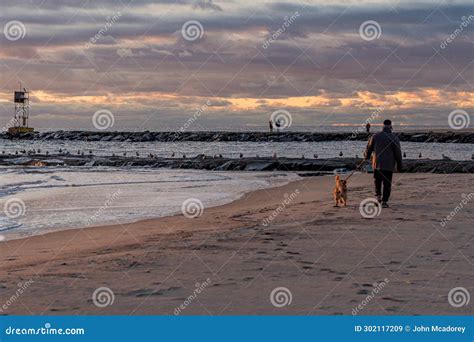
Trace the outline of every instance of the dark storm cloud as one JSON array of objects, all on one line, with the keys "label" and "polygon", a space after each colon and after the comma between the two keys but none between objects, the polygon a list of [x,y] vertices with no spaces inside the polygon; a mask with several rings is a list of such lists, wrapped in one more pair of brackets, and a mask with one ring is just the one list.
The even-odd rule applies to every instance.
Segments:
[{"label": "dark storm cloud", "polygon": [[[437,41],[453,31],[460,22],[462,17],[473,13],[473,6],[463,4],[436,8],[434,5],[404,8],[399,8],[396,13],[386,8],[358,7],[326,7],[319,5],[301,5],[289,3],[266,4],[262,9],[254,13],[246,11],[237,11],[230,13],[215,13],[177,10],[171,13],[150,12],[146,14],[135,11],[140,5],[154,3],[145,1],[133,2],[133,6],[117,6],[117,2],[107,1],[93,2],[96,6],[100,4],[108,6],[104,11],[94,11],[87,7],[87,11],[80,6],[85,2],[75,1],[67,2],[68,11],[61,10],[61,6],[52,6],[51,1],[46,1],[40,10],[25,11],[23,6],[12,7],[9,11],[0,13],[0,22],[11,20],[19,20],[25,24],[29,34],[28,38],[14,43],[32,46],[45,44],[54,45],[79,43],[90,38],[106,21],[107,17],[119,12],[123,15],[110,29],[110,34],[117,39],[169,35],[179,31],[186,20],[193,19],[200,20],[207,34],[223,32],[245,33],[260,29],[266,29],[271,33],[278,29],[286,16],[298,12],[299,16],[291,26],[279,38],[280,42],[294,38],[303,38],[311,35],[324,33],[330,36],[357,34],[360,24],[368,19],[378,21],[382,27],[384,39],[388,40],[403,41],[414,46],[419,40]],[[169,1],[173,5],[179,6],[192,4],[207,7],[220,6],[208,1],[177,2]],[[11,45],[11,43],[2,39],[2,43]],[[466,31],[465,36],[473,33]],[[363,42],[353,41],[357,45]]]}]

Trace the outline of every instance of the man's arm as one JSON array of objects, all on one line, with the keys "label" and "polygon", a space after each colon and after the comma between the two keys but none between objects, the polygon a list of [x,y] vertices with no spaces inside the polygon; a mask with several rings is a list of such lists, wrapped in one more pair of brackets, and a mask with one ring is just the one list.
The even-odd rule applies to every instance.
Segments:
[{"label": "man's arm", "polygon": [[395,159],[396,160],[397,168],[398,172],[402,172],[402,154],[401,150],[400,141],[397,136],[393,143]]},{"label": "man's arm", "polygon": [[374,149],[374,144],[373,137],[375,136],[373,136],[369,139],[364,155],[366,160],[369,160],[371,157],[372,153]]}]

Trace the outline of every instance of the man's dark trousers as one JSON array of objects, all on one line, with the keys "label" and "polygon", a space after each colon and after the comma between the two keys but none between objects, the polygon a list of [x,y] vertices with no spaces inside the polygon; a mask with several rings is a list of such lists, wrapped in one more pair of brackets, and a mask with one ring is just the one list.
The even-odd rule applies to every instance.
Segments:
[{"label": "man's dark trousers", "polygon": [[[378,169],[374,170],[374,181],[375,185],[376,195],[378,198],[382,197],[382,202],[388,202],[391,192],[391,186],[393,173],[392,171],[384,170],[376,170]],[[383,197],[382,194],[382,183],[383,185]]]}]

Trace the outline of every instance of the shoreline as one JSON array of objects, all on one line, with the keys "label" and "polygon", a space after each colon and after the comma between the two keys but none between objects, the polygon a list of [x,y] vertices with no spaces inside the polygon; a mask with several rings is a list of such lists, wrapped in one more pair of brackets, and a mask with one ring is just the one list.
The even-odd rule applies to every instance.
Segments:
[{"label": "shoreline", "polygon": [[[469,307],[452,308],[445,299],[455,280],[458,286],[470,287],[471,265],[465,260],[472,255],[470,232],[469,208],[440,232],[439,223],[462,198],[468,175],[396,174],[392,207],[371,220],[361,217],[358,206],[361,200],[372,195],[372,176],[358,173],[351,180],[349,187],[349,207],[336,209],[332,207],[331,191],[333,186],[333,177],[309,177],[281,186],[247,193],[242,198],[227,204],[206,209],[201,217],[192,220],[181,215],[144,220],[131,224],[63,231],[17,240],[2,242],[0,271],[4,293],[14,293],[18,282],[35,281],[20,298],[28,309],[21,305],[12,306],[5,314],[171,314],[193,291],[195,284],[210,279],[210,284],[199,297],[197,302],[186,308],[181,314],[297,314],[349,314],[369,293],[374,283],[389,280],[382,293],[361,310],[360,314],[446,314],[453,315],[469,313]],[[293,304],[283,308],[273,307],[268,299],[270,292],[278,286],[289,287],[293,296]],[[91,300],[92,292],[102,286],[110,288],[115,296],[114,304],[105,308],[96,307]],[[262,222],[278,210],[278,215],[265,227]],[[287,205],[281,205],[289,197],[294,199]]]},{"label": "shoreline", "polygon": [[[22,240],[26,240],[33,239],[41,237],[42,238],[37,240],[42,240],[49,235],[78,230],[102,230],[104,231],[111,227],[124,226],[132,226],[151,223],[158,220],[169,219],[184,217],[181,212],[177,211],[177,212],[169,215],[138,219],[130,222],[119,223],[115,223],[78,228],[72,228],[51,232],[47,232],[43,234],[40,234],[8,240],[0,241],[0,244],[5,243],[10,243],[14,241]],[[298,180],[291,180],[287,183],[282,185],[271,186],[265,189],[252,190],[247,192],[242,193],[239,197],[226,203],[214,205],[206,208],[204,210],[208,211],[212,209],[229,206],[233,204],[238,205],[241,203],[236,203],[234,202],[244,201],[246,196],[254,193],[263,192],[270,189],[277,189],[283,187],[289,186],[293,183],[297,183],[303,180],[300,179]]]},{"label": "shoreline", "polygon": [[[6,236],[2,232],[9,234],[9,231],[19,227],[14,227],[1,231],[0,232],[0,243],[31,238],[64,231],[103,228],[114,226],[125,226],[137,224],[144,221],[153,220],[157,220],[169,217],[183,216],[183,210],[180,205],[180,209],[170,213],[163,213],[152,217],[148,216],[144,217],[131,218],[122,222],[116,221],[95,222],[91,225],[85,227],[73,226],[58,230],[47,231],[47,232],[11,238],[5,238]],[[292,173],[285,174],[285,179],[275,178],[280,176],[284,173],[270,171],[264,180],[268,183],[265,185],[259,185],[257,189],[241,189],[232,193],[228,193],[229,196],[213,199],[213,203],[203,206],[203,210],[207,210],[218,207],[224,206],[243,199],[249,193],[268,190],[268,189],[281,187],[301,180],[301,176],[290,174]],[[100,209],[109,210],[112,209],[104,205],[94,212],[97,213]],[[241,177],[240,181],[247,181],[247,179]],[[68,188],[72,185],[65,185],[64,187]],[[97,186],[96,184],[92,184],[89,186]],[[255,182],[258,177],[254,177]],[[72,186],[77,189],[77,185]],[[213,171],[219,174],[219,171]],[[253,174],[255,172],[249,172]]]}]

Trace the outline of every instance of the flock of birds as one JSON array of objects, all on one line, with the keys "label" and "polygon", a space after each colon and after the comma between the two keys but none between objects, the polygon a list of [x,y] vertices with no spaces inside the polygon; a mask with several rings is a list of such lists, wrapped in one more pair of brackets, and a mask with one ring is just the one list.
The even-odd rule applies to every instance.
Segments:
[{"label": "flock of birds", "polygon": [[[34,149],[32,150],[17,150],[13,153],[16,155],[41,155],[41,149]],[[59,155],[73,155],[67,150],[59,149],[57,151]],[[86,155],[85,151],[77,150],[77,156],[84,156]],[[148,153],[148,158],[158,158],[158,155],[152,153]],[[215,159],[219,158],[223,158],[223,154],[216,154],[212,157]],[[443,154],[442,155],[442,160],[452,160],[451,158]],[[176,157],[176,153],[172,151],[171,155],[172,159]],[[319,158],[318,154],[313,154],[314,160]],[[140,152],[135,152],[135,157],[140,157]],[[344,154],[341,150],[339,153],[339,157],[343,157]],[[243,158],[245,154],[240,153],[238,158]],[[89,150],[87,155],[93,155],[93,151]],[[123,152],[122,154],[125,158],[127,156],[127,152]],[[421,151],[417,158],[423,158]],[[275,152],[272,157],[276,159],[278,157]],[[111,157],[116,157],[116,153],[112,153]],[[301,157],[302,159],[306,159],[304,153]],[[49,155],[49,151],[45,151],[45,155]],[[406,153],[403,153],[403,158],[407,157]],[[186,154],[182,154],[182,158],[186,158]],[[8,154],[3,150],[2,155]],[[257,153],[256,158],[261,158]],[[474,155],[473,153],[471,159],[474,160]],[[355,155],[355,158],[359,158],[359,155]]]}]

